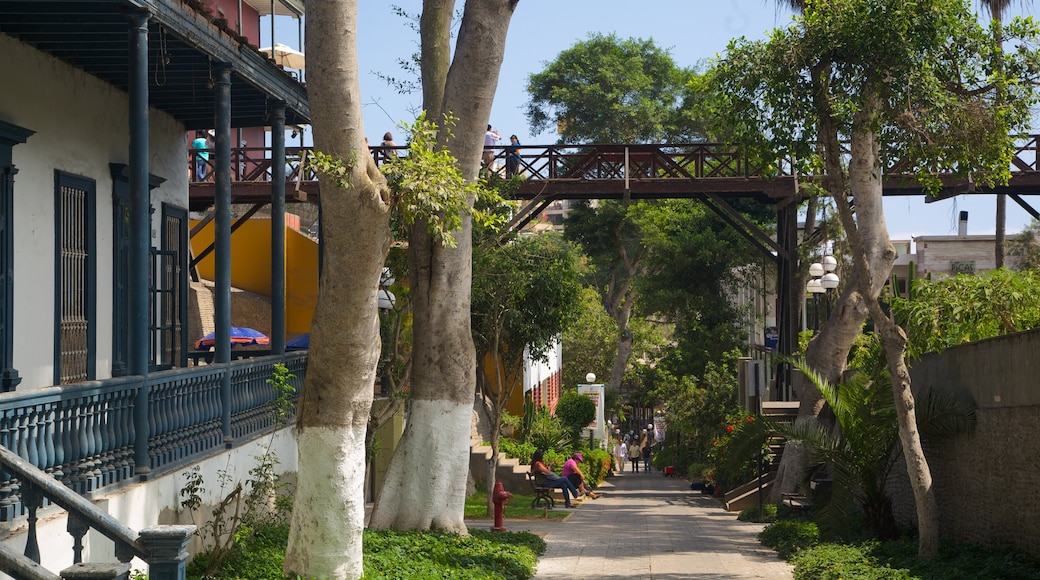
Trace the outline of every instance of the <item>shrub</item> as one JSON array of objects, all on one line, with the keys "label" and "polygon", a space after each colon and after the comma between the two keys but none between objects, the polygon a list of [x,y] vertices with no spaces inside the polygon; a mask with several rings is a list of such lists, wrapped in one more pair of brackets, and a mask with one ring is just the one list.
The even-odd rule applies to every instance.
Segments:
[{"label": "shrub", "polygon": [[521,443],[518,439],[502,438],[499,442],[499,451],[508,457],[518,459],[523,464],[530,464],[532,455],[536,449],[534,444],[529,442]]},{"label": "shrub", "polygon": [[575,439],[579,438],[582,430],[586,428],[596,417],[596,407],[592,399],[574,390],[567,390],[561,396],[557,403],[555,410],[556,416],[568,431]]},{"label": "shrub", "polygon": [[747,508],[741,511],[738,515],[738,520],[759,523],[769,523],[777,520],[777,504],[763,504],[761,514],[758,507]]},{"label": "shrub", "polygon": [[526,439],[537,449],[548,450],[552,449],[567,450],[572,446],[572,438],[568,431],[559,420],[546,413],[539,413],[532,423]]},{"label": "shrub", "polygon": [[799,551],[819,543],[820,535],[817,525],[812,522],[801,520],[782,520],[773,523],[768,526],[759,534],[758,539],[765,545],[775,550],[779,556],[785,559],[789,559]]},{"label": "shrub", "polygon": [[584,463],[581,467],[587,478],[587,483],[589,487],[596,487],[605,479],[610,470],[612,462],[612,457],[606,450],[599,449],[588,451],[582,451],[584,459]]},{"label": "shrub", "polygon": [[826,543],[804,549],[796,554],[791,560],[795,565],[794,580],[909,580],[916,577],[904,569],[896,569],[878,564],[870,554],[873,544],[869,543],[862,545],[847,545]]}]

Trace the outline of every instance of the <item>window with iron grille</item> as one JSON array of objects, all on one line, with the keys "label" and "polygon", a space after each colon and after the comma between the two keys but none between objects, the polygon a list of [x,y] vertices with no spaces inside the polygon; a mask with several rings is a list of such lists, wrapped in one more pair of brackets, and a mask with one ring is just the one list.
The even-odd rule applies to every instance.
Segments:
[{"label": "window with iron grille", "polygon": [[93,379],[95,375],[95,295],[96,289],[95,212],[95,181],[62,172],[55,171],[55,338],[55,384],[68,384]]}]

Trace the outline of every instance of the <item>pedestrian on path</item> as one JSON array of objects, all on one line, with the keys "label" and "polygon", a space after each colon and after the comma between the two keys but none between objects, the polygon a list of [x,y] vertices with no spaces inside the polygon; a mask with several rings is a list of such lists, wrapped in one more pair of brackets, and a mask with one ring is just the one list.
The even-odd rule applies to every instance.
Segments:
[{"label": "pedestrian on path", "polygon": [[614,449],[614,455],[616,468],[618,473],[622,473],[624,471],[627,460],[628,453],[627,452],[627,447],[623,441],[618,440]]},{"label": "pedestrian on path", "polygon": [[630,442],[628,448],[628,457],[631,462],[632,468],[632,472],[639,472],[639,464],[641,453],[640,447],[637,441],[633,438]]}]

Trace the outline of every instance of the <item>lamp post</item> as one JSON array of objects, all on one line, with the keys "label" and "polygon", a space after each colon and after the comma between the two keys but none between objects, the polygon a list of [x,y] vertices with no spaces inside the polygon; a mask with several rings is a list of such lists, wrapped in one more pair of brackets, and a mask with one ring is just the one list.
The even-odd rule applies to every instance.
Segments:
[{"label": "lamp post", "polygon": [[809,269],[810,279],[806,285],[806,291],[813,295],[814,314],[813,331],[819,331],[819,295],[826,293],[826,315],[829,320],[830,313],[830,291],[839,285],[840,280],[835,271],[837,267],[837,261],[832,255],[825,255],[820,261],[810,264]]}]

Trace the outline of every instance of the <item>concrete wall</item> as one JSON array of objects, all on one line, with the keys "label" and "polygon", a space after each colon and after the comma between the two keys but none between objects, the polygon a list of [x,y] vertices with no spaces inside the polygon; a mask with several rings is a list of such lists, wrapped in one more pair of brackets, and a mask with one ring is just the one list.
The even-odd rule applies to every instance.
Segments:
[{"label": "concrete wall", "polygon": [[[112,182],[109,163],[129,163],[129,143],[128,94],[6,35],[0,34],[0,78],[17,79],[0,89],[0,119],[37,132],[24,143],[13,148],[13,160],[16,166],[14,205],[14,366],[23,378],[18,390],[36,389],[52,385],[54,357],[54,194],[56,169],[95,181],[96,191],[97,309],[97,379],[110,378],[112,335]],[[153,245],[160,243],[155,237],[159,229],[163,201],[182,208],[187,206],[187,146],[184,127],[173,118],[153,109],[150,113],[150,173],[167,180],[152,192],[153,212]]]},{"label": "concrete wall", "polygon": [[[1037,477],[1040,472],[1040,438],[1036,435],[1040,422],[1040,331],[1029,331],[952,348],[939,355],[929,355],[912,366],[911,375],[915,386],[967,390],[973,393],[980,407],[975,432],[950,440],[926,442],[925,446],[941,516],[941,533],[947,538],[982,544],[1010,544],[1040,556],[1040,490]],[[890,484],[897,521],[916,522],[912,492],[902,462]]]},{"label": "concrete wall", "polygon": [[[213,507],[228,494],[237,482],[245,482],[249,477],[248,471],[257,464],[255,457],[270,449],[278,456],[277,471],[282,474],[296,473],[297,457],[293,433],[289,428],[242,445],[231,450],[211,456],[199,463],[206,489],[200,494],[204,504],[198,516],[199,522],[193,522],[190,514],[180,508],[180,491],[186,483],[184,473],[188,468],[93,498],[96,505],[135,530],[157,525],[203,523],[209,519]],[[42,565],[55,573],[73,564],[72,537],[66,532],[67,516],[65,512],[52,507],[42,511],[38,532]],[[84,539],[84,562],[117,562],[112,542],[92,529]],[[23,520],[16,528],[2,530],[2,541],[20,553],[25,547],[25,525]],[[221,488],[219,471],[227,471],[232,483]],[[145,563],[135,560],[132,565],[134,569],[145,570]],[[202,547],[197,539],[191,547],[193,553]]]}]

